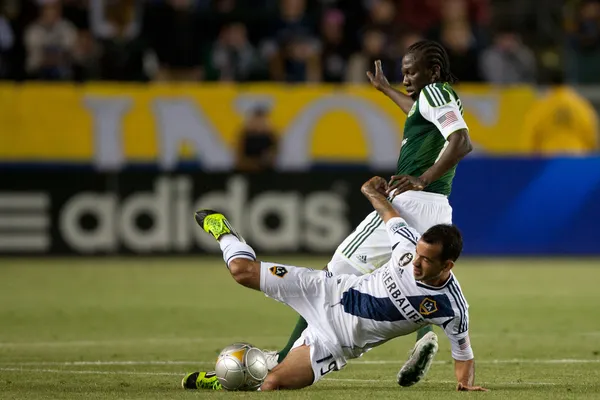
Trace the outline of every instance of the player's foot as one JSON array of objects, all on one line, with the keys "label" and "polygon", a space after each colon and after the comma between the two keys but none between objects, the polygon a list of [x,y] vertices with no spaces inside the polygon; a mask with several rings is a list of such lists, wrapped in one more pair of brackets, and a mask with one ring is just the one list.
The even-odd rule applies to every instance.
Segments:
[{"label": "player's foot", "polygon": [[269,371],[270,371],[278,365],[279,352],[275,351],[262,351],[265,356],[267,367]]},{"label": "player's foot", "polygon": [[199,389],[218,390],[222,390],[222,387],[216,376],[215,372],[193,372],[185,375],[181,382],[183,389]]},{"label": "player's foot", "polygon": [[411,386],[419,382],[426,374],[429,369],[438,350],[438,342],[437,335],[433,332],[429,332],[416,343],[409,358],[400,370],[397,376],[398,385],[405,387]]},{"label": "player's foot", "polygon": [[235,231],[230,223],[223,214],[210,210],[204,209],[206,210],[200,210],[195,213],[195,219],[198,225],[203,228],[206,232],[211,234],[217,241],[223,234],[231,234],[237,237],[240,241],[245,243],[245,240]]}]

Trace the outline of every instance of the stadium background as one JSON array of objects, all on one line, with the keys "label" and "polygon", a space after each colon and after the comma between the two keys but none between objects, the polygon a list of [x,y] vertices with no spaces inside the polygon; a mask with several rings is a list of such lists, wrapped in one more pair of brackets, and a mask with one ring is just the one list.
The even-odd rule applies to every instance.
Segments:
[{"label": "stadium background", "polygon": [[[317,269],[371,208],[358,189],[372,174],[393,175],[405,117],[390,101],[370,87],[364,73],[380,58],[391,81],[401,83],[400,61],[407,46],[420,38],[438,39],[447,47],[475,149],[459,166],[450,200],[465,240],[465,256],[458,272],[472,307],[472,319],[481,336],[472,338],[483,359],[478,374],[503,398],[547,398],[569,392],[579,398],[598,395],[598,322],[593,320],[600,302],[596,288],[600,250],[600,163],[597,118],[600,101],[600,1],[545,0],[88,0],[0,0],[0,326],[0,388],[11,398],[51,398],[87,393],[94,398],[171,396],[177,373],[208,361],[230,341],[246,339],[268,349],[283,345],[295,318],[292,312],[240,289],[226,279],[216,245],[197,228],[191,218],[196,207],[223,208],[260,255]],[[412,339],[368,354],[379,369],[342,372],[348,381],[327,381],[333,396],[365,389],[364,374],[388,381],[390,397],[395,392],[392,361],[403,360]],[[452,377],[448,367],[435,367],[430,381],[408,393],[412,396],[443,396]],[[244,141],[255,136],[267,141],[263,156],[241,155]],[[115,383],[111,374],[139,379],[138,383]],[[103,374],[100,386],[88,385],[95,373]]]}]

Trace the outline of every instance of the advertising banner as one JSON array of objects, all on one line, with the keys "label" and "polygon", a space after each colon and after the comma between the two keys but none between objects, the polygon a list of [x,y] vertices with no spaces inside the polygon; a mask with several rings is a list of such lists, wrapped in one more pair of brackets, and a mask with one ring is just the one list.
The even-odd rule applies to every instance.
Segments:
[{"label": "advertising banner", "polygon": [[[315,164],[350,164],[367,166],[374,170],[393,169],[399,153],[405,116],[390,100],[369,86],[283,85],[276,84],[248,85],[132,85],[126,84],[54,85],[32,84],[0,84],[0,124],[4,133],[0,136],[0,163],[51,163],[88,165],[102,171],[118,171],[131,164],[157,165],[164,171],[176,170],[182,162],[195,163],[205,171],[231,171],[235,164],[235,149],[248,111],[258,105],[268,107],[270,111],[269,119],[279,139],[277,169],[281,171],[305,171]],[[527,112],[537,100],[537,94],[532,87],[518,87],[501,89],[483,85],[464,85],[458,87],[476,154],[526,154],[532,152],[532,140],[522,133]]]}]

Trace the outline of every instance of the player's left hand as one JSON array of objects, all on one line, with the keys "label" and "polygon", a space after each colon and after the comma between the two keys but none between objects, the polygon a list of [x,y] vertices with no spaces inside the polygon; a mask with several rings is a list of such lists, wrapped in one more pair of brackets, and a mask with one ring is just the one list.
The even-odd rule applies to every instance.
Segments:
[{"label": "player's left hand", "polygon": [[387,193],[388,197],[395,189],[395,191],[392,198],[402,193],[410,190],[419,191],[423,190],[426,186],[424,182],[420,178],[407,175],[395,175],[392,176],[388,186]]},{"label": "player's left hand", "polygon": [[490,390],[480,386],[466,386],[459,382],[457,386],[457,391],[480,391],[487,392]]}]

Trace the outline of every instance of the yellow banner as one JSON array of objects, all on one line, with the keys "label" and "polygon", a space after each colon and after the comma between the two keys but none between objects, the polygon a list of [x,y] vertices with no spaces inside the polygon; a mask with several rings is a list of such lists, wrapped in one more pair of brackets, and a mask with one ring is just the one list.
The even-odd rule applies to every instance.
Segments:
[{"label": "yellow banner", "polygon": [[[73,162],[96,163],[99,167],[116,168],[131,162],[157,162],[166,167],[173,167],[178,161],[193,158],[212,169],[226,169],[232,165],[236,142],[243,125],[245,111],[255,103],[269,103],[271,110],[270,120],[282,141],[280,160],[283,166],[301,168],[312,162],[334,161],[371,164],[375,166],[392,166],[399,151],[405,115],[389,100],[369,86],[334,86],[238,85],[209,84],[197,85],[136,85],[98,84],[78,86],[70,85],[31,84],[21,85],[3,84],[0,88],[0,162]],[[466,85],[456,87],[465,108],[465,116],[475,148],[486,153],[528,153],[532,144],[521,134],[526,114],[538,97],[530,87],[503,89]]]}]

